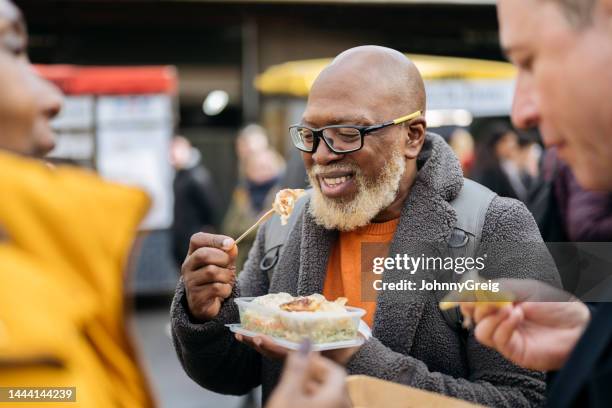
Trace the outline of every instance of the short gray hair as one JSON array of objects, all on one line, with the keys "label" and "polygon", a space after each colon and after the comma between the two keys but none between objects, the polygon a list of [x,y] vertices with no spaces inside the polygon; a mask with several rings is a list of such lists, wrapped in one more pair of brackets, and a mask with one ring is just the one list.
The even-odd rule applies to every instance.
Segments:
[{"label": "short gray hair", "polygon": [[593,20],[593,13],[597,0],[547,0],[549,1],[553,1],[559,5],[567,18],[571,25],[577,28],[582,28],[590,25]]}]

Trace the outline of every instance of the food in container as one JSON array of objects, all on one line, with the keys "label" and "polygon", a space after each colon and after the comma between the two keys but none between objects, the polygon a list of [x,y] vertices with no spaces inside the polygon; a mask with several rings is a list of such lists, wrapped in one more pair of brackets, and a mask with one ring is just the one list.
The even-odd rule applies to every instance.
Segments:
[{"label": "food in container", "polygon": [[357,339],[360,319],[366,312],[362,309],[346,306],[346,298],[340,298],[334,301],[327,301],[320,293],[304,297],[294,297],[286,293],[276,293],[254,298],[239,298],[234,300],[239,308],[240,318],[242,327],[247,330],[294,342],[298,342],[305,338],[309,338],[315,344],[336,342]]}]

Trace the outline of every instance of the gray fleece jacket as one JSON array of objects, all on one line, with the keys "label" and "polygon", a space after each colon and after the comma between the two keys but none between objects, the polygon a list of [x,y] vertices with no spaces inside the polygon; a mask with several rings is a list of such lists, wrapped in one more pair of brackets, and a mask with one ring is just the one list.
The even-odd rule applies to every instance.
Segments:
[{"label": "gray fleece jacket", "polygon": [[[438,309],[436,297],[429,291],[408,292],[409,301],[397,303],[397,292],[383,291],[378,295],[373,327],[373,338],[366,342],[352,358],[346,368],[349,374],[363,374],[495,407],[524,407],[541,405],[545,389],[544,375],[514,366],[496,352],[478,343],[471,332],[462,334],[448,325]],[[224,324],[239,322],[238,310],[232,298],[240,296],[256,296],[283,291],[296,296],[322,292],[330,250],[338,235],[337,231],[327,230],[315,223],[307,208],[291,232],[271,281],[259,265],[264,253],[265,225],[261,227],[231,298],[225,301],[219,314],[214,320],[202,323],[193,321],[188,312],[183,283],[179,282],[171,309],[173,340],[179,358],[187,374],[203,387],[219,393],[243,394],[262,383],[265,401],[277,382],[282,368],[281,363],[269,360],[235,339]],[[423,242],[446,242],[456,221],[456,213],[449,203],[463,187],[463,177],[459,163],[448,145],[438,135],[428,134],[419,158],[417,179],[405,204],[390,249],[389,257],[405,253],[417,257],[421,254],[412,252]],[[481,243],[505,242],[508,256],[490,259],[483,274],[490,278],[506,277],[535,278],[559,284],[559,280],[551,257],[524,244],[542,241],[534,220],[523,204],[515,200],[497,197],[492,202],[486,215]],[[384,279],[398,273],[385,271]]]}]

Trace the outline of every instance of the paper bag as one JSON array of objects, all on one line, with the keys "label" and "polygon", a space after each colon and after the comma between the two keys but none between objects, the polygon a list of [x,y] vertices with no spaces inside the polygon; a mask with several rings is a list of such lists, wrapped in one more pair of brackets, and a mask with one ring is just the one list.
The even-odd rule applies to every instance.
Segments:
[{"label": "paper bag", "polygon": [[356,375],[347,377],[347,386],[349,395],[353,404],[353,408],[415,408],[419,407],[444,408],[473,408],[482,406],[458,399],[427,391],[362,375]]}]

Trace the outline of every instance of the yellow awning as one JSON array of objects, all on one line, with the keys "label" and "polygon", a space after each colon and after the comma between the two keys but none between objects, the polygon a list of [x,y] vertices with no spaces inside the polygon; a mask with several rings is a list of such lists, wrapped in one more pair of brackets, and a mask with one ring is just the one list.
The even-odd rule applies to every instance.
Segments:
[{"label": "yellow awning", "polygon": [[[511,64],[504,62],[462,58],[406,54],[417,66],[425,80],[459,79],[474,80],[478,79],[495,80],[504,80],[513,79],[516,74],[516,70]],[[318,75],[332,60],[331,59],[319,59],[292,61],[270,67],[257,77],[255,81],[255,86],[262,94],[270,94],[289,95],[299,97],[306,97],[312,84]]]}]

